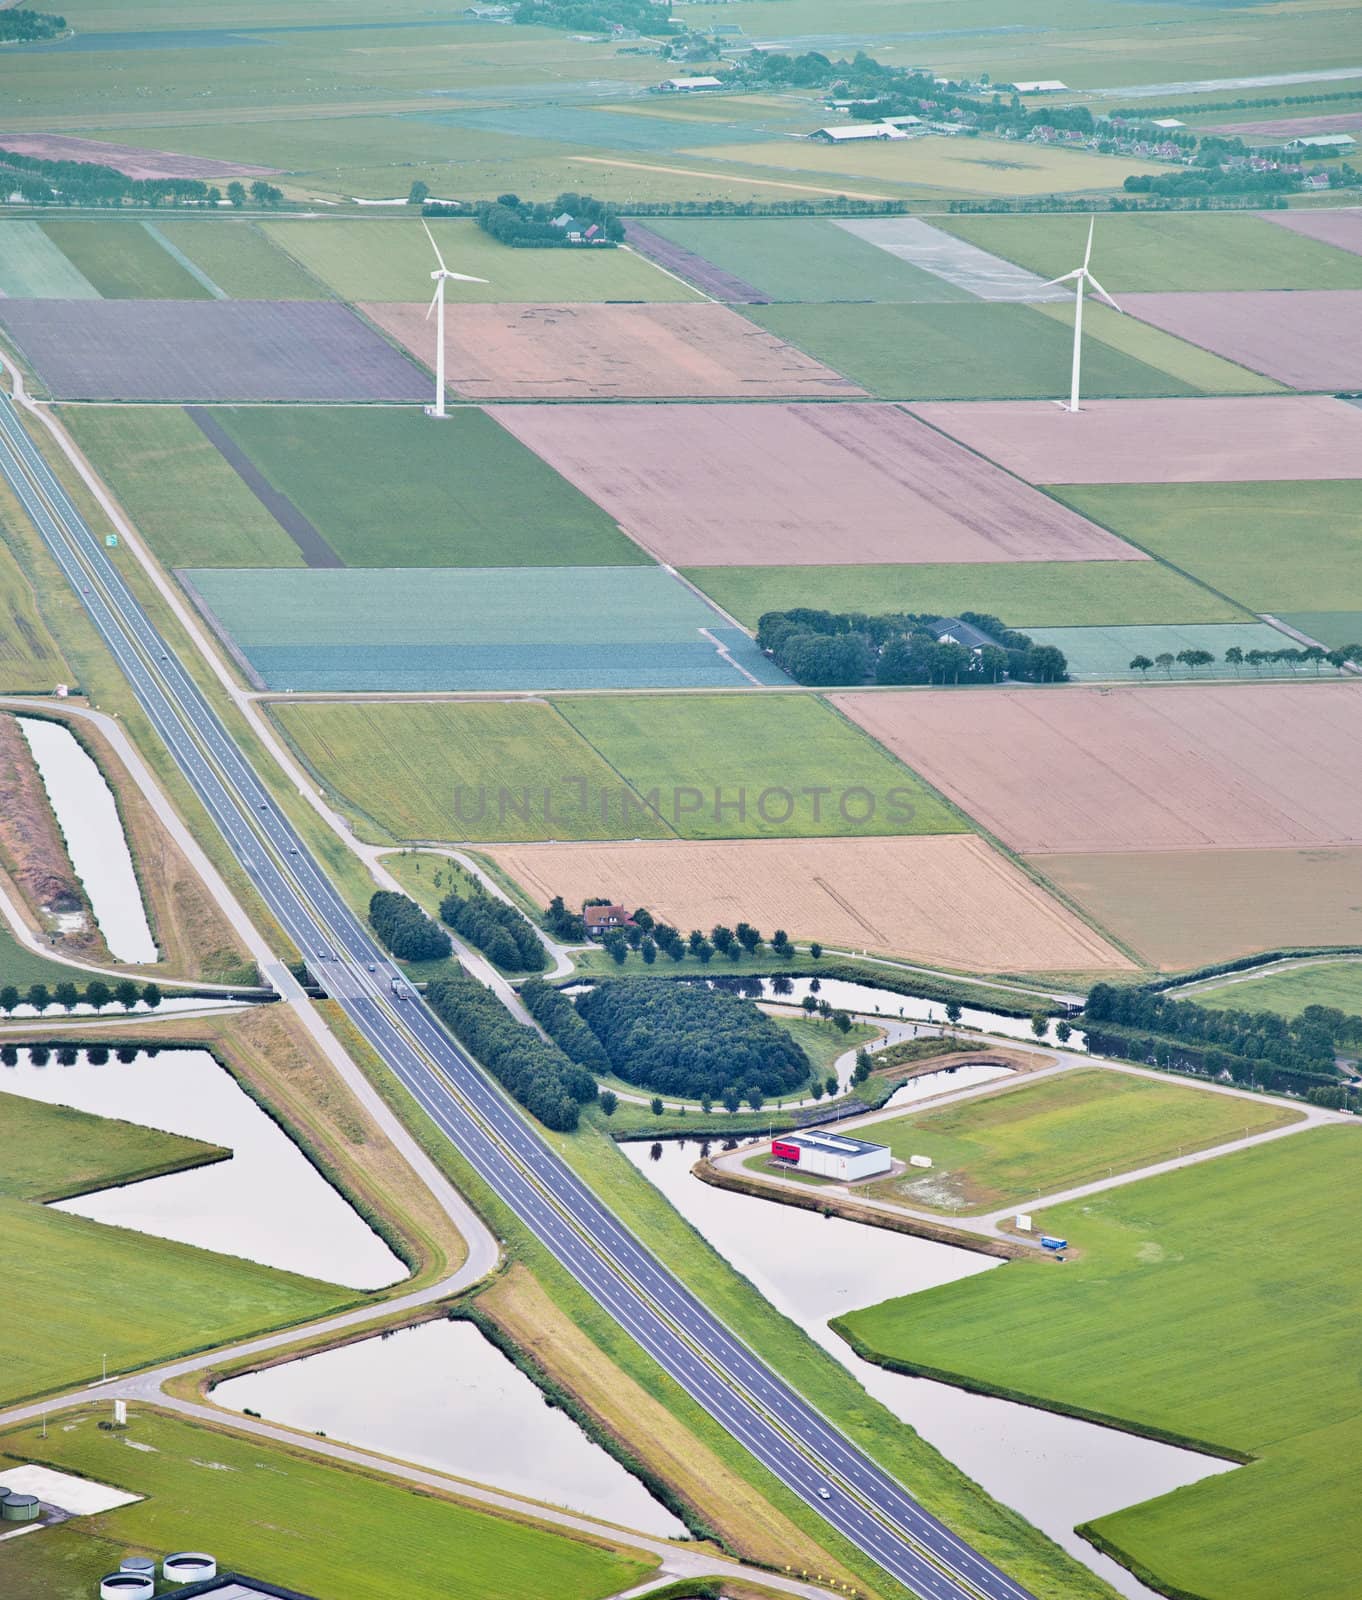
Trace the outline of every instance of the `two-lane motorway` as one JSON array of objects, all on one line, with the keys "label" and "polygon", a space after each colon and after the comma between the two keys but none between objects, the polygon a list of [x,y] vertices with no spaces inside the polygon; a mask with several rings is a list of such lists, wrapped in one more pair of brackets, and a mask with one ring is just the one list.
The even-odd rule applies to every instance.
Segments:
[{"label": "two-lane motorway", "polygon": [[887,1572],[925,1600],[1031,1600],[1025,1590],[946,1528],[765,1365],[647,1250],[578,1178],[418,1000],[393,998],[394,968],[334,888],[174,652],[160,636],[30,439],[10,399],[0,395],[0,471],[81,599],[152,723],[275,917],[376,1051],[457,1149],[584,1287],[678,1382],[782,1481]]}]

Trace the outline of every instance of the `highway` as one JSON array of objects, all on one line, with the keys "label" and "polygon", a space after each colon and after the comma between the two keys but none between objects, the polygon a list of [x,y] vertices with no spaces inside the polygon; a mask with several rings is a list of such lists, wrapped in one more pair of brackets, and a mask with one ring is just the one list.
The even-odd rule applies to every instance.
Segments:
[{"label": "highway", "polygon": [[414,994],[399,1000],[392,990],[398,971],[338,893],[237,745],[178,656],[161,637],[29,437],[9,396],[0,395],[0,471],[75,590],[155,728],[277,921],[378,1054],[459,1152],[601,1306],[698,1402],[792,1491],[921,1600],[1032,1600],[1026,1591],[936,1519],[770,1369],[658,1261],[575,1174]]}]

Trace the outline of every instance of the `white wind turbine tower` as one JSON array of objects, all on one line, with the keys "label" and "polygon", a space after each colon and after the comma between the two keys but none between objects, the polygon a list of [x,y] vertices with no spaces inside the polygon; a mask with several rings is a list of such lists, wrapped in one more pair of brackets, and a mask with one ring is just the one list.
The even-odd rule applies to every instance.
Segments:
[{"label": "white wind turbine tower", "polygon": [[437,285],[425,320],[429,321],[432,310],[437,312],[436,341],[436,383],[434,404],[424,408],[426,415],[440,419],[447,417],[445,406],[445,339],[444,335],[445,285],[447,280],[486,284],[486,279],[451,271],[446,267],[431,230],[423,218],[423,225],[439,265],[430,275]]},{"label": "white wind turbine tower", "polygon": [[1070,413],[1078,413],[1079,406],[1082,319],[1085,294],[1089,285],[1117,312],[1123,314],[1121,309],[1090,272],[1089,265],[1092,250],[1095,219],[1091,218],[1084,259],[1080,267],[1044,285],[1048,287],[1075,281],[1074,335],[1070,399],[1068,404],[1057,402]]}]

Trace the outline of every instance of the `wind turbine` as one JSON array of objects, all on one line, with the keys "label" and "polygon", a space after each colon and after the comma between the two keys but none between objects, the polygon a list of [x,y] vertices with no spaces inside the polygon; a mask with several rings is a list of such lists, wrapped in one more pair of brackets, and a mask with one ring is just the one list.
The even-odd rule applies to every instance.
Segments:
[{"label": "wind turbine", "polygon": [[1059,401],[1061,407],[1071,413],[1079,412],[1080,367],[1083,305],[1088,284],[1118,313],[1124,314],[1121,309],[1090,272],[1089,265],[1092,249],[1095,218],[1091,218],[1085,253],[1081,266],[1057,279],[1049,281],[1044,287],[1051,287],[1071,281],[1075,281],[1074,335],[1070,399],[1067,405]]},{"label": "wind turbine", "polygon": [[486,284],[486,279],[451,271],[446,266],[428,224],[423,220],[423,225],[439,265],[430,275],[437,285],[425,318],[428,322],[432,311],[437,311],[436,344],[436,384],[434,405],[423,408],[426,415],[440,419],[447,417],[445,406],[445,339],[444,335],[445,285],[447,280]]}]

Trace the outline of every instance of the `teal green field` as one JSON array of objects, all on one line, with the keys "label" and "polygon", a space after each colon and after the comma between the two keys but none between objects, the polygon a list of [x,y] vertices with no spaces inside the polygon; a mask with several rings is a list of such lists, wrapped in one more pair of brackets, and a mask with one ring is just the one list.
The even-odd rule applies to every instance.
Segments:
[{"label": "teal green field", "polygon": [[1011,627],[1086,625],[1108,627],[1163,623],[1199,624],[1243,620],[1245,614],[1230,601],[1156,561],[1096,561],[893,565],[688,568],[684,575],[745,626],[755,628],[763,612],[806,606],[872,614],[898,611],[949,616],[970,610],[998,616]]},{"label": "teal green field", "polygon": [[1073,1245],[1066,1263],[1027,1258],[992,1273],[848,1314],[835,1323],[865,1354],[954,1381],[1249,1457],[1255,1464],[1098,1520],[1094,1531],[1164,1591],[1247,1600],[1322,1600],[1362,1589],[1362,1546],[1349,1537],[1321,1538],[1321,1529],[1350,1527],[1355,1496],[1351,1475],[1338,1469],[1362,1443],[1356,1396],[1356,1325],[1362,1310],[1362,1261],[1354,1235],[1362,1178],[1358,1129],[1338,1126],[1304,1133],[1089,1198],[1037,1216],[1037,1225]]},{"label": "teal green field", "polygon": [[94,1410],[59,1413],[43,1438],[36,1424],[0,1435],[0,1448],[11,1462],[37,1462],[143,1496],[136,1502],[96,1516],[82,1517],[6,1547],[0,1557],[0,1574],[8,1592],[61,1600],[85,1600],[110,1568],[109,1549],[164,1554],[188,1548],[213,1551],[221,1570],[268,1575],[274,1584],[337,1600],[391,1600],[396,1571],[400,1570],[403,1600],[447,1600],[451,1593],[474,1600],[593,1600],[635,1586],[655,1565],[643,1554],[574,1539],[269,1444],[135,1406],[126,1434],[100,1431]]},{"label": "teal green field", "polygon": [[[751,319],[844,374],[883,399],[1038,399],[1068,392],[1073,337],[1062,324],[1027,305],[976,302],[956,305],[878,305],[814,304],[745,307]],[[1097,397],[1187,396],[1199,392],[1194,386],[1094,339],[1088,343],[1083,367],[1085,392]]]},{"label": "teal green field", "polygon": [[[1246,289],[1353,289],[1362,287],[1362,257],[1295,234],[1246,213],[1171,213],[1102,215],[1095,228],[1092,270],[1107,290],[1118,299],[1122,291],[1205,291]],[[939,219],[945,230],[1050,279],[1073,269],[1083,258],[1088,218],[1072,215],[999,217],[953,216]]]},{"label": "teal green field", "polygon": [[74,265],[36,221],[14,220],[0,223],[0,294],[12,298],[99,298],[99,291]]},{"label": "teal green field", "polygon": [[[1258,675],[1252,667],[1236,668],[1223,660],[1228,649],[1273,651],[1284,648],[1298,648],[1298,642],[1266,624],[1248,622],[1235,624],[1155,625],[1106,628],[1088,627],[1028,628],[1037,645],[1053,645],[1064,651],[1073,680],[1104,681],[1126,679],[1156,681],[1250,677]],[[1156,663],[1161,653],[1176,657],[1181,650],[1205,649],[1215,657],[1213,663],[1192,669],[1178,662],[1156,666],[1142,674],[1129,666],[1140,655]],[[1293,670],[1289,666],[1266,669],[1269,673]]]},{"label": "teal green field", "polygon": [[1330,611],[1326,612],[1282,612],[1281,619],[1289,625],[1330,648],[1342,648],[1362,641],[1362,611]]},{"label": "teal green field", "polygon": [[[560,700],[557,708],[608,764],[645,798],[657,792],[662,817],[681,837],[698,839],[954,833],[968,831],[968,824],[915,775],[819,699],[808,695],[768,696],[600,697]],[[811,795],[816,789],[824,796],[817,805]]]},{"label": "teal green field", "polygon": [[330,298],[330,291],[319,280],[302,269],[289,255],[273,244],[257,225],[248,221],[167,219],[157,223],[158,231],[180,250],[231,299],[313,300]]},{"label": "teal green field", "polygon": [[211,298],[210,292],[137,220],[80,220],[45,222],[46,234],[104,299],[171,299],[182,300]]},{"label": "teal green field", "polygon": [[1054,488],[1050,491],[1087,516],[1257,613],[1273,614],[1362,609],[1362,483],[1349,481],[1215,483],[1211,484],[1074,486]]},{"label": "teal green field", "polygon": [[1315,1005],[1338,1009],[1349,1015],[1362,1014],[1362,960],[1339,960],[1306,964],[1292,969],[1268,973],[1260,977],[1228,977],[1219,983],[1188,992],[1186,998],[1208,1008],[1274,1012],[1287,1017],[1296,1017],[1308,1006]]}]

